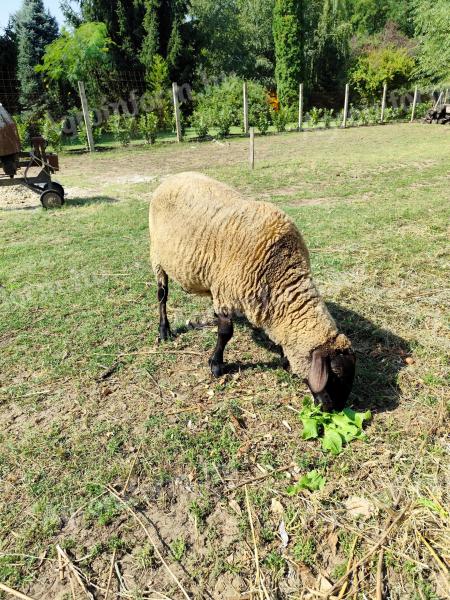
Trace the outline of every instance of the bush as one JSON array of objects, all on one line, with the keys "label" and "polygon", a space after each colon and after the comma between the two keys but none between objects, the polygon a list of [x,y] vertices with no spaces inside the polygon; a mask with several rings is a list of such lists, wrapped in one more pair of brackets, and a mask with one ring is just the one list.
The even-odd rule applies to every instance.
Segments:
[{"label": "bush", "polygon": [[331,122],[333,118],[334,109],[333,111],[333,109],[327,110],[329,109],[324,109],[323,112],[323,119],[325,127],[328,128],[331,126]]},{"label": "bush", "polygon": [[284,132],[286,129],[286,127],[290,120],[290,112],[288,108],[284,107],[280,107],[278,111],[273,111],[272,116],[272,120],[277,132]]},{"label": "bush", "polygon": [[62,127],[62,123],[53,121],[49,116],[45,116],[41,123],[41,129],[42,135],[51,147],[54,152],[60,152],[63,146]]},{"label": "bush", "polygon": [[139,132],[143,137],[147,144],[154,144],[156,140],[158,128],[158,118],[156,114],[152,113],[147,113],[140,116],[137,123],[137,127]]},{"label": "bush", "polygon": [[415,63],[413,58],[408,53],[407,48],[397,48],[392,46],[381,48],[375,48],[360,56],[351,75],[351,80],[354,84],[361,98],[366,102],[373,102],[379,99],[385,82],[392,89],[398,89],[407,84],[411,79]]},{"label": "bush", "polygon": [[122,115],[112,115],[109,120],[108,123],[116,141],[118,141],[121,145],[125,147],[129,145],[131,141],[133,135],[136,131],[136,127],[137,125],[136,120],[134,117]]},{"label": "bush", "polygon": [[208,134],[209,130],[206,116],[197,112],[194,112],[191,117],[190,121],[191,125],[194,129],[199,139],[204,139]]},{"label": "bush", "polygon": [[[219,138],[228,135],[232,126],[243,126],[243,81],[235,76],[229,76],[220,85],[207,87],[204,93],[198,95],[194,98],[195,104],[195,109],[191,119],[191,122],[195,128],[200,127],[201,132],[214,128],[219,128]],[[270,124],[270,110],[269,99],[266,91],[260,84],[250,81],[247,86],[248,92],[249,118],[249,125],[258,127],[267,130],[266,121]]]},{"label": "bush", "polygon": [[314,127],[318,125],[322,115],[322,109],[313,106],[309,112],[311,123]]},{"label": "bush", "polygon": [[262,135],[266,135],[267,132],[270,126],[270,119],[264,114],[260,114],[258,119],[257,122],[257,126],[261,134]]}]

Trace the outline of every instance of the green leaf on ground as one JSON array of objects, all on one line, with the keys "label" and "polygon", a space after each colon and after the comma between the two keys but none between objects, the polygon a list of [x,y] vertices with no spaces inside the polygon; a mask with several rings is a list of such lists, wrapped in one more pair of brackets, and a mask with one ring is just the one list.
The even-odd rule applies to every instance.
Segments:
[{"label": "green leaf on ground", "polygon": [[325,482],[325,478],[316,470],[312,470],[301,477],[299,481],[295,485],[287,487],[287,492],[289,495],[293,495],[297,494],[300,490],[307,489],[311,491],[317,491],[323,489]]}]

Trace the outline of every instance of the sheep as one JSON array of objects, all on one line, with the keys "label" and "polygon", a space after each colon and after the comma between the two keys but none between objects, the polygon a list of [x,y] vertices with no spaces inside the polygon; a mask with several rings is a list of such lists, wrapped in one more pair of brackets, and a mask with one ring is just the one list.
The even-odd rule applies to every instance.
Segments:
[{"label": "sheep", "polygon": [[164,342],[171,334],[166,310],[169,277],[179,283],[186,292],[211,297],[218,322],[217,344],[209,361],[212,374],[217,377],[224,373],[223,355],[226,345],[233,335],[233,317],[242,314],[255,327],[262,328],[271,340],[281,347],[293,373],[302,378],[324,410],[339,410],[343,408],[352,388],[355,370],[355,356],[349,339],[339,331],[316,287],[311,275],[309,256],[304,240],[292,220],[273,204],[245,199],[231,187],[199,173],[185,172],[167,178],[155,191],[151,201],[149,215],[151,264],[157,280],[159,308],[159,339]]}]

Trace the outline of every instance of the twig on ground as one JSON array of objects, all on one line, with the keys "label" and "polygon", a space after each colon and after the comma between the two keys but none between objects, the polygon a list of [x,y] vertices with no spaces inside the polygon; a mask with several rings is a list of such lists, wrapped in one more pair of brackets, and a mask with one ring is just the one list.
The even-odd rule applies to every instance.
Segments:
[{"label": "twig on ground", "polygon": [[448,579],[449,572],[448,568],[428,541],[421,533],[420,531],[416,529],[416,532],[419,538],[426,547],[434,559],[441,571],[444,576]]},{"label": "twig on ground", "polygon": [[255,582],[260,598],[263,598],[263,593],[260,586],[260,577],[259,558],[253,522],[247,485],[245,485],[245,494],[248,516],[252,537],[253,544],[254,548],[254,557],[256,573],[255,578]]},{"label": "twig on ground", "polygon": [[263,480],[278,473],[287,471],[295,466],[292,462],[290,465],[275,469],[272,471],[260,476],[238,483],[231,488],[225,491],[225,493],[230,493],[240,488]]},{"label": "twig on ground", "polygon": [[78,571],[66,553],[59,544],[56,544],[57,553],[61,554],[62,559],[64,559],[65,563],[63,566],[67,566],[71,572],[74,576],[77,582],[82,589],[86,596],[90,600],[94,600],[93,596],[87,589],[83,581],[82,580]]},{"label": "twig on ground", "polygon": [[141,450],[143,445],[143,441],[142,440],[137,450],[125,483],[121,493],[122,496],[126,493],[132,473],[136,464],[140,451]]},{"label": "twig on ground", "polygon": [[129,591],[127,587],[120,571],[118,563],[115,562],[114,565],[114,569],[118,578],[120,584],[121,590],[122,588],[125,592]]},{"label": "twig on ground", "polygon": [[60,582],[63,582],[64,580],[64,569],[61,557],[61,555],[58,551],[57,555],[58,557],[58,564],[59,578]]},{"label": "twig on ground", "polygon": [[108,576],[107,585],[105,593],[105,600],[109,599],[108,598],[110,588],[114,569],[116,554],[117,550],[118,549],[114,548],[112,556],[110,568]]},{"label": "twig on ground", "polygon": [[[354,564],[352,568],[347,570],[345,574],[337,581],[327,593],[327,597],[332,596],[333,593],[336,592],[351,573],[353,569],[358,568],[367,562],[367,561],[383,544],[391,532],[404,516],[406,512],[410,507],[409,503],[402,511],[400,511],[396,517],[383,532],[373,547],[358,561]],[[316,594],[321,596],[321,593]]]},{"label": "twig on ground", "polygon": [[[354,572],[354,568],[351,568],[353,561],[354,553],[359,536],[356,535],[351,546],[348,560],[347,565],[347,571],[350,575]],[[344,583],[338,595],[338,599],[340,600],[344,597],[348,584],[348,577],[344,582]]]},{"label": "twig on ground", "polygon": [[377,570],[376,596],[376,600],[383,600],[383,559],[384,553],[382,547],[379,552]]},{"label": "twig on ground", "polygon": [[106,486],[106,488],[125,508],[132,516],[140,526],[146,535],[148,539],[152,545],[155,551],[158,558],[164,566],[186,599],[190,600],[190,597],[181,583],[165,560],[158,548],[150,533],[143,522],[132,508],[124,501],[122,497],[117,494],[110,486]]},{"label": "twig on ground", "polygon": [[13,589],[9,587],[4,584],[0,583],[0,590],[1,590],[18,598],[22,600],[34,600],[33,598]]}]

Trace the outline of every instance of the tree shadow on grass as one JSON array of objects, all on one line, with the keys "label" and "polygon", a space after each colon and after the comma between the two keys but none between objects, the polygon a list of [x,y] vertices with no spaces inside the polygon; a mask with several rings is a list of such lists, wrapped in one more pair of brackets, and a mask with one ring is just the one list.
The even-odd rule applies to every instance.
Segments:
[{"label": "tree shadow on grass", "polygon": [[90,197],[81,197],[67,198],[65,201],[65,206],[69,207],[72,206],[89,206],[95,204],[111,204],[119,202],[118,198],[114,198],[107,196],[94,196]]},{"label": "tree shadow on grass", "polygon": [[[349,403],[358,410],[365,410],[369,409],[375,412],[388,412],[394,410],[399,404],[400,390],[397,381],[399,372],[406,367],[404,360],[411,350],[410,344],[405,340],[391,331],[381,328],[363,316],[349,309],[334,303],[328,303],[327,305],[340,330],[350,338],[357,357],[355,381]],[[255,343],[273,352],[280,352],[279,348],[259,329],[252,328],[252,337]],[[274,368],[279,368],[283,365],[281,357],[278,361],[274,361]]]}]

